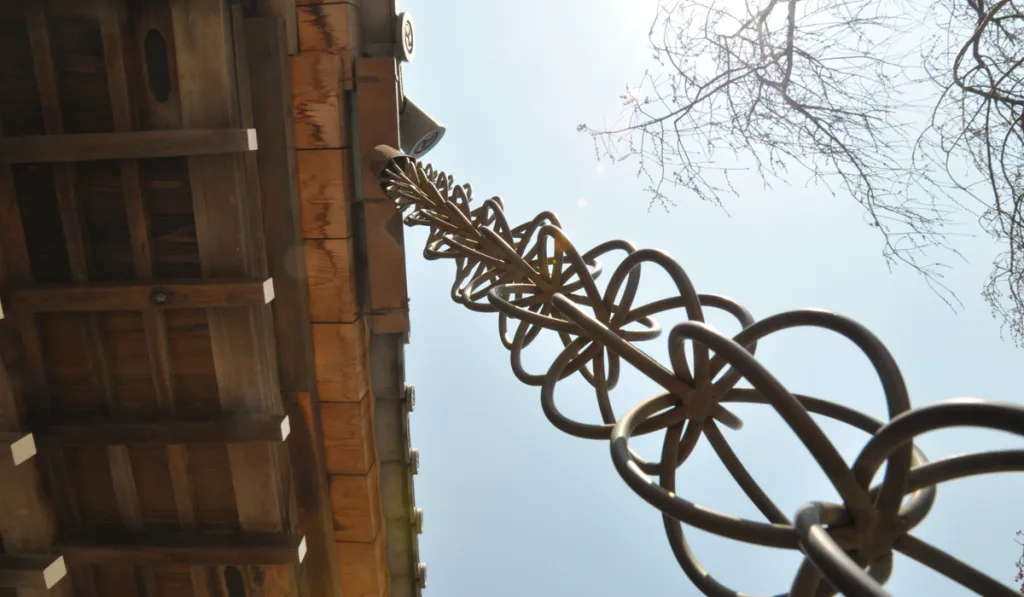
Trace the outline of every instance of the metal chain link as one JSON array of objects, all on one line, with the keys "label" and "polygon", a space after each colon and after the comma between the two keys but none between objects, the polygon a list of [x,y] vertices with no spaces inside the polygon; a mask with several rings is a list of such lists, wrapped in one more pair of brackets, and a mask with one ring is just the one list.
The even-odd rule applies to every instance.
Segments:
[{"label": "metal chain link", "polygon": [[[404,215],[405,225],[429,228],[424,257],[429,260],[450,259],[457,265],[451,298],[471,310],[498,314],[501,341],[511,353],[512,370],[522,383],[540,387],[544,414],[555,427],[578,438],[609,441],[612,460],[620,476],[642,499],[661,511],[669,544],[684,573],[706,596],[733,597],[742,594],[707,574],[686,542],[683,524],[738,541],[770,547],[798,550],[805,555],[788,593],[795,597],[829,596],[838,591],[852,597],[887,597],[884,585],[891,573],[894,549],[982,595],[1013,597],[1017,592],[910,533],[929,514],[940,482],[980,474],[1024,470],[1024,450],[991,451],[954,456],[931,462],[911,443],[918,435],[945,427],[980,427],[1024,435],[1024,406],[973,399],[954,399],[913,409],[900,369],[882,342],[861,324],[836,313],[805,308],[755,320],[744,306],[724,296],[697,293],[683,268],[665,253],[615,239],[582,253],[575,248],[552,213],[545,212],[514,228],[506,219],[500,197],[473,204],[472,187],[382,145],[370,165],[379,167],[381,187]],[[884,423],[841,404],[789,392],[755,356],[758,341],[774,333],[797,327],[822,328],[845,337],[862,351],[877,373],[887,401],[889,421]],[[773,406],[812,455],[840,495],[842,503],[808,502],[789,519],[757,484],[727,442],[719,425],[739,430],[743,422],[727,408],[733,402]],[[713,511],[676,494],[676,472],[685,462],[702,436],[707,440],[737,483],[764,516],[764,521],[747,520]],[[559,382],[579,372],[594,389],[602,424],[574,421],[559,410],[554,395]],[[664,390],[618,417],[609,399],[617,384],[623,360],[649,377]],[[811,412],[840,421],[872,435],[851,467],[811,416]],[[545,373],[530,373],[522,366],[522,351],[546,331],[556,334],[564,348]],[[643,271],[659,268],[673,280],[677,295],[646,304],[634,304]],[[663,336],[655,315],[681,309],[688,319],[668,332],[669,363],[660,363],[637,347]],[[634,435],[663,433],[660,462],[644,460],[629,447]],[[705,324],[706,310],[722,310],[736,319],[743,330],[731,338]],[[602,289],[598,286],[602,258],[616,252],[624,256]],[[880,486],[869,485],[884,463],[886,469]],[[693,346],[692,363],[685,354],[686,342]]]}]

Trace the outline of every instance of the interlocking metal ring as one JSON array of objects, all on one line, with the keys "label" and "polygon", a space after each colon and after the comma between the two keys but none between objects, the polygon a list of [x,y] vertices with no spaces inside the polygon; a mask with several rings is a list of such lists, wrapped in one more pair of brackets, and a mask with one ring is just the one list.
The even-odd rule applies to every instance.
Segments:
[{"label": "interlocking metal ring", "polygon": [[[427,227],[426,260],[454,259],[457,273],[450,297],[473,311],[498,313],[500,339],[511,354],[512,371],[523,384],[540,387],[543,413],[555,427],[578,438],[609,441],[613,465],[627,485],[662,514],[669,544],[684,573],[704,594],[714,597],[734,597],[739,593],[707,574],[686,542],[683,524],[745,543],[800,551],[805,555],[788,592],[794,597],[821,597],[841,592],[852,597],[882,597],[892,571],[893,551],[899,551],[981,595],[1013,597],[1017,592],[910,533],[930,512],[940,482],[993,472],[1024,471],[1024,449],[958,455],[931,462],[912,443],[918,435],[945,427],[979,427],[1024,435],[1024,406],[973,399],[954,399],[913,409],[898,364],[880,340],[864,326],[837,313],[808,309],[785,312],[757,320],[740,304],[723,296],[698,294],[683,268],[666,254],[615,239],[582,254],[572,245],[554,214],[546,212],[514,228],[506,221],[500,197],[472,206],[472,187],[382,145],[377,148],[382,187],[404,216],[405,225]],[[789,392],[755,356],[757,342],[775,333],[800,326],[826,329],[851,341],[868,358],[880,381],[887,402],[889,422],[882,422],[841,404]],[[756,403],[774,407],[812,455],[840,495],[842,503],[808,502],[790,520],[758,485],[726,441],[719,425],[740,429],[743,422],[727,408],[730,403]],[[702,437],[706,438],[727,469],[766,521],[744,520],[695,504],[676,493],[676,473]],[[558,409],[554,394],[559,382],[578,372],[594,388],[601,424],[575,421]],[[625,360],[664,389],[620,416],[614,412],[610,399]],[[872,435],[852,465],[847,463],[810,414],[824,415]],[[522,351],[545,331],[559,336],[562,350],[544,374],[527,372],[522,364]],[[677,295],[634,306],[643,271],[657,267],[672,279]],[[660,363],[637,346],[657,339],[663,333],[654,316],[681,309],[688,319],[668,332],[669,363]],[[629,448],[634,435],[664,433],[660,462],[646,461]],[[704,323],[707,309],[725,310],[739,322],[742,331],[730,338]],[[625,255],[602,291],[596,282],[603,270],[599,259],[614,251]],[[887,467],[880,486],[869,485],[883,463]],[[691,363],[685,353],[687,342],[693,348]]]}]

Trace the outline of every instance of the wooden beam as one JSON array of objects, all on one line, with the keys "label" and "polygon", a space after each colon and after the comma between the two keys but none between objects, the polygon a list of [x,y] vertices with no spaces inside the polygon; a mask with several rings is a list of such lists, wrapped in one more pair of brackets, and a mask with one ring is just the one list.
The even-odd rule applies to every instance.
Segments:
[{"label": "wooden beam", "polygon": [[316,381],[320,402],[359,402],[367,392],[369,387],[368,361],[365,322],[362,318],[351,324],[312,324],[315,359]]},{"label": "wooden beam", "polygon": [[398,148],[399,138],[399,109],[397,64],[395,58],[361,58],[355,61],[356,97],[356,109],[359,132],[359,156],[362,163],[360,200],[388,200],[378,182],[378,173],[372,171],[370,159],[377,145],[385,144]]},{"label": "wooden beam", "polygon": [[65,535],[59,542],[59,548],[72,564],[107,565],[140,564],[159,565],[174,564],[203,565],[207,566],[230,565],[275,566],[301,563],[306,555],[306,542],[304,537],[265,533],[237,533],[233,534],[193,533],[155,534],[140,533],[108,534],[91,533],[87,535]]},{"label": "wooden beam", "polygon": [[[128,91],[130,74],[140,74],[132,65],[132,29],[125,6],[111,3],[99,12],[100,28],[115,132],[130,133],[136,127],[140,107],[155,99],[151,87],[148,93],[134,96]],[[121,185],[130,235],[134,270],[138,281],[154,280],[152,221],[143,193],[139,161],[123,159],[120,163]],[[164,311],[157,308],[146,308],[142,313],[144,332],[158,411],[165,416],[173,416],[175,383]],[[191,489],[187,472],[187,448],[182,445],[168,445],[166,451],[172,494],[182,530],[189,530],[194,518]],[[122,492],[118,498],[121,520],[129,531],[140,531],[144,525],[141,508],[134,507],[140,500],[129,492]],[[112,479],[131,474],[131,454],[128,448],[107,446]],[[134,571],[143,595],[157,593],[157,580],[153,568],[137,567]],[[137,33],[160,30],[159,26],[151,28],[152,7],[148,6],[135,13],[135,28]],[[195,597],[206,597],[207,580],[202,567],[190,567]],[[168,97],[163,104],[173,110],[177,109],[176,99]],[[161,128],[160,118],[150,119],[150,126]],[[169,70],[174,69],[173,56],[168,56]]]},{"label": "wooden beam", "polygon": [[360,58],[355,64],[357,116],[359,132],[359,155],[361,159],[361,198],[364,218],[370,309],[373,313],[372,330],[374,334],[408,332],[410,328],[408,313],[408,298],[404,244],[404,229],[400,214],[392,202],[387,200],[378,183],[377,173],[371,172],[369,167],[371,155],[377,145],[386,144],[396,147],[399,140],[399,123],[397,65],[394,58]]},{"label": "wooden beam", "polygon": [[380,532],[372,543],[352,542],[338,542],[339,559],[343,575],[343,595],[352,595],[382,597],[391,594],[406,594],[391,590],[387,558],[385,533]]},{"label": "wooden beam", "polygon": [[353,239],[317,239],[304,241],[308,278],[310,314],[312,323],[352,323],[357,319],[358,305],[355,270]]},{"label": "wooden beam", "polygon": [[306,53],[291,57],[292,85],[295,132],[295,147],[305,149],[319,149],[348,147],[350,142],[346,96],[343,89],[343,65],[341,56],[321,53]]},{"label": "wooden beam", "polygon": [[380,481],[376,463],[366,475],[334,475],[330,476],[331,498],[334,517],[335,537],[336,541],[373,542],[381,528],[382,515],[380,495]]},{"label": "wooden beam", "polygon": [[[32,54],[34,71],[46,134],[54,136],[65,134],[59,86],[50,35],[50,20],[42,3],[26,5],[26,22]],[[88,282],[90,261],[88,231],[84,224],[80,194],[83,188],[77,184],[75,165],[70,163],[54,163],[51,169],[64,241],[72,282],[80,284]],[[77,322],[86,340],[86,357],[89,372],[88,383],[106,399],[108,405],[113,406],[112,380],[102,325],[96,313],[88,313]],[[64,454],[56,454],[43,460],[49,463],[49,475],[62,526],[76,528],[84,524],[80,497],[74,490]],[[122,449],[119,454],[110,453],[108,459],[111,483],[120,509],[124,504],[138,513],[138,502],[128,454]],[[43,387],[48,383],[43,350],[36,337],[25,343],[33,345],[29,357],[40,361],[37,377]],[[94,591],[91,578],[87,576],[77,585],[87,593]],[[36,317],[24,317],[22,321],[35,321]],[[24,327],[24,332],[33,333],[30,328]]]},{"label": "wooden beam", "polygon": [[352,236],[351,217],[352,196],[354,189],[352,182],[353,175],[351,149],[339,149],[337,150],[297,150],[297,174],[299,183],[302,218],[302,234],[305,239],[344,239]]},{"label": "wooden beam", "polygon": [[333,475],[366,475],[374,464],[377,452],[374,423],[375,398],[368,391],[362,401],[356,403],[340,402],[320,404],[320,411],[326,455],[326,471]]},{"label": "wooden beam", "polygon": [[185,129],[181,130],[169,130],[76,134],[58,134],[0,138],[0,163],[55,163],[123,159],[136,159],[220,154],[254,151],[258,149],[256,129]]},{"label": "wooden beam", "polygon": [[51,444],[74,445],[91,444],[96,445],[147,444],[180,445],[191,444],[232,444],[254,442],[284,442],[291,432],[289,417],[281,415],[243,415],[218,421],[186,421],[124,422],[100,421],[92,423],[55,425],[37,429],[36,434],[41,442]]},{"label": "wooden beam", "polygon": [[[0,510],[3,514],[3,545],[6,552],[44,553],[49,551],[52,545],[56,523],[54,513],[36,466],[20,466],[4,473],[0,485]],[[32,402],[26,398],[34,388],[45,387],[45,379],[38,379],[38,345],[34,318],[0,321],[0,340],[5,344],[16,340],[18,327],[22,330],[22,341],[28,363],[25,385],[13,383],[6,368],[0,363],[0,427],[7,430],[23,428],[22,406],[30,405],[35,409],[45,408],[46,400]],[[0,287],[5,288],[12,284],[32,284],[32,273],[11,167],[0,163],[0,264]],[[3,133],[0,123],[0,138]]]},{"label": "wooden beam", "polygon": [[399,333],[408,332],[410,328],[408,313],[408,294],[402,220],[402,215],[391,202],[363,201],[363,207],[370,307],[374,315],[372,328],[374,334]]},{"label": "wooden beam", "polygon": [[346,54],[350,56],[353,50],[353,37],[358,35],[360,27],[358,6],[348,3],[334,3],[330,4],[316,4],[302,5],[297,8],[298,39],[301,53],[318,52],[333,54]]},{"label": "wooden beam", "polygon": [[66,575],[67,570],[63,556],[41,555],[20,555],[0,554],[0,588],[8,588],[38,590],[49,590]]},{"label": "wooden beam", "polygon": [[[244,164],[237,154],[187,158],[201,268],[204,279],[263,276],[266,271],[263,240],[263,225],[258,190],[249,188]],[[178,72],[190,74],[179,78],[182,126],[190,128],[236,126],[242,119],[239,103],[239,78],[249,74],[236,72],[235,42],[243,42],[233,34],[231,7],[228,3],[203,0],[178,0],[170,4],[171,17]],[[276,356],[269,358],[274,350],[271,307],[265,305],[248,308],[208,309],[211,351],[214,359],[220,406],[228,412],[279,412],[283,409],[278,385]],[[287,534],[286,497],[292,492],[282,487],[281,468],[289,461],[271,446],[256,444],[227,446],[239,525],[245,532]],[[280,569],[286,578],[277,580],[271,571],[245,571],[248,590],[269,597],[282,597],[292,593],[293,566]],[[299,559],[294,557],[282,563],[293,563]],[[197,552],[184,550],[183,557]],[[231,553],[234,560],[243,554]]]},{"label": "wooden beam", "polygon": [[0,460],[0,464],[7,458],[7,454],[10,454],[11,460],[16,467],[36,455],[37,451],[35,442],[34,435],[15,432],[0,432],[0,449],[2,449],[3,456]]},{"label": "wooden beam", "polygon": [[21,313],[127,311],[153,308],[168,309],[195,309],[252,306],[269,304],[275,297],[273,280],[269,278],[263,281],[249,280],[239,281],[211,280],[177,282],[169,284],[109,283],[88,283],[48,286],[18,289],[11,292],[12,309]]},{"label": "wooden beam", "polygon": [[283,27],[286,40],[286,48],[287,54],[299,54],[299,48],[297,27],[296,0],[257,0],[256,4],[258,15],[262,17],[275,17],[283,22]]},{"label": "wooden beam", "polygon": [[265,242],[267,248],[269,273],[280,280],[273,311],[282,397],[287,413],[294,415],[294,435],[288,443],[300,523],[305,532],[311,553],[303,567],[310,596],[335,596],[341,594],[341,582],[333,531],[328,482],[324,473],[325,461],[315,382],[309,296],[305,273],[307,269],[302,238],[303,220],[294,143],[290,63],[286,46],[287,37],[281,20],[272,18],[246,18],[246,41],[249,55],[254,124],[263,134],[264,148],[257,154],[261,188]]}]

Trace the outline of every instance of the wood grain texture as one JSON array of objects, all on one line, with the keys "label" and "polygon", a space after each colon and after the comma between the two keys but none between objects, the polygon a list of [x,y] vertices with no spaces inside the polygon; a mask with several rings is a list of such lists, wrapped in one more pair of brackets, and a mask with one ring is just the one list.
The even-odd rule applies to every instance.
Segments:
[{"label": "wood grain texture", "polygon": [[[183,127],[232,126],[240,122],[231,14],[227,3],[198,0],[181,0],[170,5],[179,77]],[[202,269],[205,278],[239,278],[258,274],[263,230],[255,229],[252,207],[260,204],[258,197],[248,195],[244,163],[237,156],[189,157],[189,169]],[[233,412],[280,412],[282,407],[267,377],[277,378],[276,363],[267,362],[267,328],[259,323],[258,308],[209,309],[209,328],[221,409]],[[284,505],[277,455],[269,446],[258,444],[229,445],[228,452],[239,523],[244,532],[277,533],[284,531]]]},{"label": "wood grain texture", "polygon": [[358,47],[359,19],[358,7],[351,4],[350,3],[317,4],[297,7],[299,41],[301,52],[321,52],[335,54],[351,54],[353,47]]},{"label": "wood grain texture", "polygon": [[[47,553],[51,548],[56,528],[56,522],[47,497],[43,490],[40,477],[34,459],[25,466],[14,466],[0,458],[0,512],[4,513],[0,519],[0,532],[6,551],[10,553],[27,552]],[[0,365],[0,424],[5,429],[17,428],[22,424],[17,417],[16,400],[6,368]]]},{"label": "wood grain texture", "polygon": [[127,132],[10,137],[0,138],[0,163],[49,163],[187,156],[255,151],[258,147],[255,129],[213,129],[207,130],[139,131]]},{"label": "wood grain texture", "polygon": [[308,275],[310,314],[312,323],[353,323],[357,317],[357,299],[353,239],[325,239],[323,240],[306,240],[304,244]]},{"label": "wood grain texture", "polygon": [[[134,132],[144,111],[158,116],[146,124],[155,126],[171,124],[170,112],[177,113],[181,109],[174,76],[169,79],[169,96],[161,100],[154,97],[152,86],[144,93],[132,93],[129,81],[141,79],[143,57],[134,53],[136,38],[156,31],[169,38],[169,15],[149,3],[139,4],[133,17],[138,30],[132,32],[127,11],[114,3],[99,13],[114,130],[125,134]],[[136,486],[145,488],[139,499],[139,510],[145,502],[148,517],[141,512],[126,524],[128,529],[142,527],[142,518],[152,518],[153,499],[149,490],[159,482],[163,491],[158,494],[164,500],[169,496],[174,519],[183,530],[196,528],[196,514],[192,494],[193,489],[188,473],[188,448],[183,445],[171,445],[160,451],[145,451],[136,446],[127,450],[145,464],[145,455],[167,462],[166,474],[159,467],[142,465],[138,473],[144,481]],[[138,160],[122,160],[120,164],[121,182],[135,277],[142,282],[154,280],[156,272],[152,213],[143,189],[142,174]],[[150,304],[142,311],[143,333],[156,410],[164,416],[172,416],[176,409],[176,387],[167,322],[163,311]],[[184,567],[182,589],[199,597],[207,597],[209,584],[202,567]],[[152,594],[162,585],[158,568],[132,567],[134,584],[143,588],[145,593]],[[247,147],[256,148],[255,130],[251,129],[245,134]],[[170,68],[174,69],[175,57],[172,51],[167,57]]]},{"label": "wood grain texture", "polygon": [[[89,281],[91,265],[95,265],[91,249],[78,177],[81,173],[77,166],[66,163],[56,163],[52,169],[61,224],[72,282],[80,284]],[[46,133],[50,135],[64,135],[65,130],[64,116],[76,113],[62,108],[62,97],[55,64],[50,30],[52,23],[44,12],[44,7],[39,3],[31,5],[26,12],[36,77]],[[121,406],[113,392],[110,362],[101,323],[96,313],[86,313],[68,327],[82,330],[85,342],[82,347],[88,364],[90,383],[111,412],[118,412]],[[107,448],[106,455],[107,474],[120,522],[131,529],[141,526],[140,507],[130,457],[125,446],[114,445]],[[82,510],[75,502],[85,503],[89,495],[73,495],[69,486],[56,490],[70,506],[66,523],[73,527],[87,523]],[[57,487],[70,480],[66,470],[69,466],[64,454],[57,451],[49,460],[51,479]],[[88,577],[83,577],[75,583],[88,591],[92,590]],[[97,482],[91,487],[97,495],[106,483]],[[78,473],[87,468],[80,465]]]},{"label": "wood grain texture", "polygon": [[369,389],[365,323],[360,319],[351,324],[313,324],[313,335],[317,386],[321,402],[359,402]]},{"label": "wood grain texture", "polygon": [[355,61],[356,97],[356,114],[359,130],[359,149],[362,164],[360,196],[362,200],[387,200],[379,184],[377,173],[371,171],[369,166],[375,147],[382,144],[397,148],[399,144],[399,125],[397,64],[394,58],[360,58]]},{"label": "wood grain texture", "polygon": [[271,17],[275,20],[281,20],[286,52],[290,54],[298,54],[299,50],[296,7],[296,0],[256,0],[257,14],[263,17]]},{"label": "wood grain texture", "polygon": [[305,540],[301,537],[262,533],[209,534],[186,533],[118,533],[80,535],[74,534],[62,535],[60,541],[61,549],[67,559],[76,564],[109,564],[113,563],[156,564],[187,564],[212,566],[225,565],[250,565],[254,566],[298,564],[305,553]]},{"label": "wood grain texture", "polygon": [[379,533],[376,539],[371,543],[347,542],[338,542],[338,549],[343,577],[343,594],[347,597],[384,597],[390,593],[390,584],[387,567],[383,533]]},{"label": "wood grain texture", "polygon": [[342,86],[343,70],[341,56],[323,53],[308,53],[291,57],[293,104],[295,128],[295,147],[302,149],[340,148],[349,146],[349,132],[346,99]]},{"label": "wood grain texture", "polygon": [[374,419],[374,410],[375,400],[369,391],[359,403],[321,403],[321,418],[327,463],[327,472],[331,474],[344,475],[366,475],[372,468],[376,460],[376,453]]},{"label": "wood grain texture", "polygon": [[14,309],[27,316],[36,313],[54,313],[144,310],[150,308],[175,309],[195,309],[262,305],[270,303],[275,295],[272,279],[248,281],[213,280],[177,282],[169,284],[157,284],[119,283],[105,284],[97,283],[17,289],[11,292],[11,302]]},{"label": "wood grain texture", "polygon": [[278,19],[250,18],[246,22],[254,121],[264,139],[263,148],[258,154],[264,228],[270,273],[279,281],[273,307],[282,396],[286,411],[294,422],[293,434],[288,444],[292,467],[298,520],[306,535],[310,550],[299,581],[308,587],[299,589],[317,597],[339,595],[341,588],[330,508],[329,487],[324,473],[325,462],[315,387],[312,332],[310,326],[309,297],[302,237],[302,214],[292,121],[291,74],[283,23]]},{"label": "wood grain texture", "polygon": [[394,58],[360,58],[355,62],[357,116],[359,131],[359,151],[362,158],[361,195],[364,218],[370,309],[373,315],[371,328],[374,334],[404,333],[409,331],[408,302],[404,246],[404,232],[400,215],[394,205],[386,199],[379,185],[376,173],[370,171],[369,167],[375,146],[383,144],[399,147],[397,64]]},{"label": "wood grain texture", "polygon": [[307,239],[348,238],[352,236],[350,208],[352,201],[352,163],[351,150],[347,149],[338,150],[297,150],[297,167],[302,216],[302,236]]},{"label": "wood grain texture", "polygon": [[[28,466],[8,467],[0,464],[0,535],[6,553],[47,553],[52,550],[57,523],[50,499],[44,489],[38,465],[39,459],[33,459]],[[16,320],[9,317],[0,321],[0,424],[0,431],[13,432],[24,429],[26,392],[46,386],[45,373],[41,370],[42,359],[33,340],[37,339],[38,331],[34,321]],[[32,284],[32,274],[28,250],[11,167],[0,163],[0,289],[6,290],[12,284]],[[24,380],[7,368],[19,351],[28,359],[28,374]],[[37,410],[49,402],[41,400],[33,405]],[[0,138],[4,135],[0,122]]]},{"label": "wood grain texture", "polygon": [[196,421],[124,422],[105,420],[91,423],[64,424],[41,428],[36,431],[40,442],[65,445],[157,444],[165,445],[202,444],[225,444],[255,442],[284,442],[290,433],[290,421],[284,415],[243,415],[236,417],[226,417],[221,421],[212,420]]},{"label": "wood grain texture", "polygon": [[380,498],[380,483],[376,463],[366,475],[332,475],[330,479],[331,501],[334,515],[335,535],[336,540],[342,542],[360,542],[369,543],[375,540],[380,529],[382,517]]},{"label": "wood grain texture", "polygon": [[401,215],[392,203],[364,201],[362,205],[364,216],[366,253],[370,308],[374,315],[373,328],[374,335],[409,332],[408,305],[408,293],[404,244]]}]

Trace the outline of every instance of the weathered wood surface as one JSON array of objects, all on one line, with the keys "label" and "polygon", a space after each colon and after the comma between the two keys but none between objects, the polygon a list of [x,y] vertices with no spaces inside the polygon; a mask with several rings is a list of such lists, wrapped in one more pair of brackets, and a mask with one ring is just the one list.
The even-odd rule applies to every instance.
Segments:
[{"label": "weathered wood surface", "polygon": [[198,309],[249,306],[268,304],[275,298],[273,279],[258,281],[185,281],[166,284],[104,283],[46,286],[14,290],[10,293],[12,308],[25,315],[37,313],[56,313],[118,311],[143,311],[149,309]]},{"label": "weathered wood surface", "polygon": [[257,442],[281,442],[287,439],[291,430],[289,418],[282,415],[244,415],[235,417],[222,417],[223,420],[130,422],[103,420],[89,423],[63,424],[38,429],[36,433],[41,443],[68,445],[106,445],[129,444],[181,445],[190,444],[227,444]]},{"label": "weathered wood surface", "polygon": [[352,323],[357,319],[358,311],[355,274],[354,245],[352,239],[317,239],[305,241],[305,253],[308,276],[311,321],[315,323]]},{"label": "weathered wood surface", "polygon": [[66,575],[67,569],[62,556],[15,556],[0,554],[0,588],[26,589],[36,591],[46,591],[52,588]]},{"label": "weathered wood surface", "polygon": [[327,450],[327,471],[332,474],[341,475],[367,475],[375,462],[376,454],[373,419],[375,405],[373,395],[367,391],[362,401],[355,402],[321,403],[321,417],[324,440]]},{"label": "weathered wood surface", "polygon": [[173,157],[254,151],[258,148],[256,129],[222,129],[218,130],[186,130],[42,135],[0,138],[0,164],[73,162]]},{"label": "weathered wood surface", "polygon": [[313,343],[310,323],[310,301],[302,236],[303,222],[292,122],[291,71],[285,45],[284,23],[276,19],[261,18],[248,20],[246,30],[249,53],[254,119],[266,142],[259,154],[260,185],[263,192],[263,218],[270,274],[278,280],[277,297],[273,305],[282,397],[285,409],[294,422],[289,446],[297,498],[298,517],[309,544],[310,553],[304,564],[302,578],[312,595],[335,596],[341,593],[341,581],[333,533],[329,491],[325,474],[325,461],[313,359]]},{"label": "weathered wood surface", "polygon": [[369,171],[370,158],[376,145],[385,144],[396,147],[399,140],[397,66],[394,58],[361,58],[355,62],[355,74],[358,87],[356,109],[359,126],[359,150],[362,164],[360,197],[364,223],[370,307],[372,314],[372,329],[374,334],[404,333],[409,331],[408,296],[405,265],[404,232],[400,214],[392,202],[387,201],[373,173]]},{"label": "weathered wood surface", "polygon": [[[250,70],[240,9],[225,0],[50,0],[34,3],[0,0],[0,132],[19,163],[0,163],[0,295],[6,308],[0,327],[0,431],[50,430],[79,433],[73,448],[41,440],[39,456],[5,474],[0,487],[0,535],[7,552],[51,553],[58,524],[68,553],[69,577],[55,587],[83,597],[181,595],[215,597],[237,578],[249,597],[309,594],[309,585],[295,582],[302,536],[295,510],[297,487],[280,423],[309,428],[282,405],[271,311],[261,186],[268,183],[257,156],[269,148],[260,134],[260,152],[253,152],[255,67]],[[101,421],[183,421],[158,428],[74,428],[81,423]],[[213,423],[226,412],[264,419],[260,425],[226,429]],[[134,532],[133,540],[96,545],[73,537],[105,537],[113,528]],[[182,531],[192,539],[181,546],[137,539]],[[289,78],[276,82],[281,113],[292,115]],[[217,543],[222,534],[237,538],[241,532],[267,540],[243,545]],[[320,470],[324,516],[330,516],[326,474]],[[170,290],[171,304],[153,304],[155,289]],[[294,13],[294,3],[272,0],[277,9]],[[293,216],[297,231],[302,223],[296,194]],[[310,388],[314,366],[311,354],[306,360]],[[41,485],[49,486],[53,507],[45,500]],[[337,574],[337,554],[325,556]],[[329,517],[321,534],[332,540]]]},{"label": "weathered wood surface", "polygon": [[312,325],[315,356],[316,377],[320,400],[324,402],[359,402],[366,393],[369,388],[365,322],[361,319],[352,324],[316,324]]},{"label": "weathered wood surface", "polygon": [[344,239],[352,237],[351,210],[353,188],[351,179],[352,175],[352,164],[351,149],[340,149],[336,150],[297,151],[297,168],[300,191],[303,237],[307,239]]},{"label": "weathered wood surface", "polygon": [[245,533],[210,535],[200,535],[180,533],[170,534],[117,533],[93,534],[79,536],[69,535],[62,538],[61,547],[66,558],[77,563],[101,564],[106,563],[145,563],[149,564],[176,563],[199,565],[236,565],[267,566],[300,563],[306,554],[305,540],[301,537],[286,537],[276,534]]},{"label": "weathered wood surface", "polygon": [[343,61],[340,55],[321,53],[305,53],[291,58],[292,84],[295,131],[295,147],[302,149],[336,149],[350,146],[347,101],[343,86]]}]

